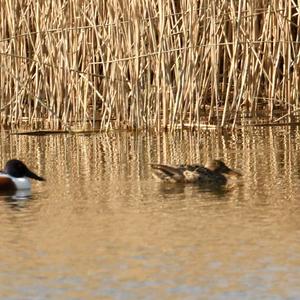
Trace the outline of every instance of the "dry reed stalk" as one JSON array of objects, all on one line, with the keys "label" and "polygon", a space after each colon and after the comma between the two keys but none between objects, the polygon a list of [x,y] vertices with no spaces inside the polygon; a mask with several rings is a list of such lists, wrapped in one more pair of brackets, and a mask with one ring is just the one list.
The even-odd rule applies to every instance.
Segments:
[{"label": "dry reed stalk", "polygon": [[299,7],[292,1],[226,1],[144,0],[140,1],[128,0],[120,1],[116,0],[96,1],[75,0],[66,2],[43,0],[25,0],[21,2],[9,0],[0,2],[0,112],[1,122],[12,126],[27,124],[32,127],[43,126],[36,120],[44,120],[44,127],[54,129],[75,127],[105,130],[116,128],[141,129],[145,128],[168,129],[173,130],[179,127],[201,128],[201,124],[213,124],[223,127],[234,127],[240,123],[240,115],[245,109],[253,114],[262,111],[272,121],[278,112],[293,119],[299,108],[300,72],[300,50],[297,29],[300,25]]}]

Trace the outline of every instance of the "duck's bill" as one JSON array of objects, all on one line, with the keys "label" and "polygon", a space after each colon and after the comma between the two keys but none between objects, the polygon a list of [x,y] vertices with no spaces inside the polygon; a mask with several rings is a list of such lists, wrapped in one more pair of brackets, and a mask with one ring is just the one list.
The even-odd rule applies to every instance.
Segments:
[{"label": "duck's bill", "polygon": [[231,176],[239,177],[243,175],[240,171],[232,169],[230,169],[227,174]]},{"label": "duck's bill", "polygon": [[45,181],[45,180],[44,178],[39,176],[32,172],[33,171],[28,170],[26,176],[33,179],[40,181]]}]

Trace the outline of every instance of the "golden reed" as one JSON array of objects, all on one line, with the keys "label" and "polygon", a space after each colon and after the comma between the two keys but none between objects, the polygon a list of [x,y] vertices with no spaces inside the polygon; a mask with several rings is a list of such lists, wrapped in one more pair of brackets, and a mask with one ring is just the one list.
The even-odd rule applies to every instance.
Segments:
[{"label": "golden reed", "polygon": [[300,24],[299,7],[294,1],[267,1],[151,0],[96,0],[53,1],[49,0],[8,0],[0,2],[0,123],[9,127],[27,126],[31,128],[66,129],[72,128],[105,130],[114,129],[172,129],[185,127],[198,128],[204,125],[213,125],[232,128],[241,123],[245,114],[252,116],[262,113],[272,121],[279,117],[293,118],[299,110],[300,73],[299,28]]}]

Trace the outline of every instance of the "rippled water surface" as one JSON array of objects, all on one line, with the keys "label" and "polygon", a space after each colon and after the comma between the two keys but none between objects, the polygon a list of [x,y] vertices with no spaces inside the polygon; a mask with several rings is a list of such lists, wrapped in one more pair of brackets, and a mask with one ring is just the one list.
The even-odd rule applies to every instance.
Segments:
[{"label": "rippled water surface", "polygon": [[[228,136],[216,132],[164,134],[160,136],[143,134],[118,133],[86,135],[17,136],[2,133],[0,144],[0,157],[2,166],[9,158],[16,157],[22,159],[38,174],[46,177],[47,182],[33,183],[32,194],[28,199],[17,195],[9,197],[2,196],[0,203],[0,299],[299,299],[300,295],[300,130],[280,127],[272,129],[268,128],[247,128]],[[202,190],[196,186],[185,186],[165,185],[155,182],[150,173],[149,162],[172,163],[188,163],[203,162],[212,157],[222,158],[229,165],[243,172],[243,178],[233,186],[222,190]]]}]

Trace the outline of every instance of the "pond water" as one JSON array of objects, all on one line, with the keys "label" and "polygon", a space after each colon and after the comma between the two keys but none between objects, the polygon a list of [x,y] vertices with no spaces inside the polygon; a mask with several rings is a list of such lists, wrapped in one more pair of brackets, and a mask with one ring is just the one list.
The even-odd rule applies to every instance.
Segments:
[{"label": "pond water", "polygon": [[[0,299],[239,299],[299,299],[300,295],[300,132],[298,128],[258,128],[246,127],[229,136],[215,131],[196,133],[181,133],[156,135],[119,132],[84,135],[17,136],[1,132],[0,148],[0,159],[2,167],[8,159],[15,157],[24,160],[33,171],[46,178],[47,182],[33,182],[31,197],[1,196],[0,201]],[[176,164],[202,162],[214,157],[221,158],[230,166],[241,171],[244,175],[238,183],[230,188],[216,191],[200,189],[196,186],[181,186],[159,184],[151,176],[149,163],[156,162]]]}]

